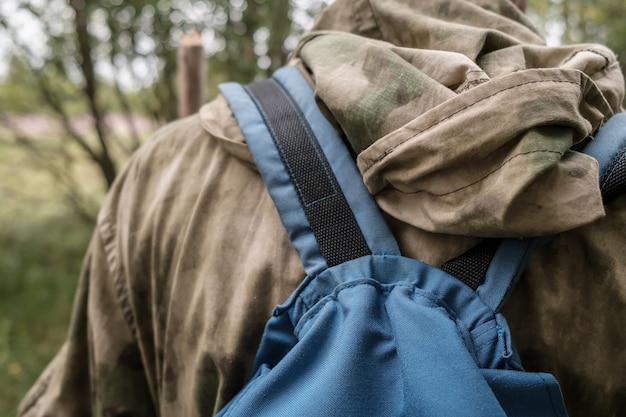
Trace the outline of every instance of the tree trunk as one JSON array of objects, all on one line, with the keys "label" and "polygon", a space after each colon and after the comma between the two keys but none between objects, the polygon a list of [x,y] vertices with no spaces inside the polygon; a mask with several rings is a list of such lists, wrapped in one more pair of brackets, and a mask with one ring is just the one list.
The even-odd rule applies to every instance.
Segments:
[{"label": "tree trunk", "polygon": [[206,66],[203,48],[200,35],[197,31],[183,36],[178,51],[178,117],[185,117],[197,112],[205,101],[206,81]]},{"label": "tree trunk", "polygon": [[75,26],[80,60],[79,64],[84,78],[85,84],[83,90],[88,101],[91,114],[94,120],[94,125],[100,146],[100,152],[97,152],[98,156],[95,160],[97,162],[109,189],[116,175],[116,169],[112,159],[109,153],[102,112],[100,110],[97,100],[97,82],[95,77],[94,66],[91,54],[92,51],[90,35],[88,31],[87,22],[86,4],[84,0],[70,0],[70,5],[73,9],[75,13]]}]

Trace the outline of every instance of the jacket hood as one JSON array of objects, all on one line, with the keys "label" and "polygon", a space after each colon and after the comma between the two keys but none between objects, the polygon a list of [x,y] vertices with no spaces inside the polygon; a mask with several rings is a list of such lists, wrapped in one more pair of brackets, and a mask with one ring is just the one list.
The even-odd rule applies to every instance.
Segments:
[{"label": "jacket hood", "polygon": [[597,162],[579,151],[605,121],[621,108],[625,85],[614,53],[600,45],[548,47],[522,13],[509,1],[473,0],[338,0],[323,12],[313,31],[302,39],[294,54],[294,64],[301,66],[314,84],[319,105],[352,146],[365,183],[393,224],[409,225],[426,233],[472,236],[529,236],[562,232],[596,220],[605,214],[599,190]]}]

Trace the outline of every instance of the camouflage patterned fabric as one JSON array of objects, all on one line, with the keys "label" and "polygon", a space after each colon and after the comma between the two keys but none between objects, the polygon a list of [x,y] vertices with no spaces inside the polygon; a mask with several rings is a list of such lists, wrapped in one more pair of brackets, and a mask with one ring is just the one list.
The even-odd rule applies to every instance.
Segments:
[{"label": "camouflage patterned fabric", "polygon": [[[599,192],[597,162],[576,151],[621,106],[625,85],[613,52],[600,45],[547,47],[522,13],[506,0],[338,0],[323,13],[313,31],[302,39],[291,63],[301,69],[315,87],[319,105],[352,146],[366,185],[384,211],[405,255],[439,266],[487,236],[523,236],[561,232],[556,240],[536,252],[505,310],[526,368],[551,372],[560,380],[571,416],[626,416],[626,332],[622,331],[626,314],[626,196],[603,207]],[[304,276],[301,264],[290,244],[225,100],[219,96],[196,115],[165,127],[134,155],[105,200],[84,265],[67,342],[20,405],[19,416],[208,416],[223,406],[245,383],[263,326],[274,305],[283,301]]]}]

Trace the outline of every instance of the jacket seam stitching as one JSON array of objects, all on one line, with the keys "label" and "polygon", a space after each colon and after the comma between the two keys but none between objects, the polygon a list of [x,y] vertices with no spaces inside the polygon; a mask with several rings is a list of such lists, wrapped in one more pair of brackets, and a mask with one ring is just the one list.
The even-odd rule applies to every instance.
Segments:
[{"label": "jacket seam stitching", "polygon": [[[561,157],[563,156],[564,152],[548,150],[534,150],[531,151],[520,153],[513,156],[505,161],[498,167],[493,170],[482,177],[464,186],[458,188],[454,190],[440,194],[430,193],[429,194],[436,197],[444,197],[448,195],[452,194],[470,187],[479,183],[483,181],[488,177],[495,173],[501,169],[510,162],[518,157],[525,156],[536,153],[550,153],[559,155]],[[401,190],[395,188],[393,189],[405,195],[418,194],[424,192],[428,192],[425,190],[420,190],[409,192],[405,192]]]},{"label": "jacket seam stitching", "polygon": [[524,83],[511,86],[501,90],[499,90],[472,103],[456,111],[428,126],[418,132],[403,140],[386,150],[376,158],[370,161],[362,173],[364,174],[376,165],[391,154],[399,147],[423,133],[431,129],[458,114],[468,109],[481,102],[506,91],[532,84],[547,83],[565,83],[577,85],[580,85],[580,82],[561,80],[541,80],[537,81],[531,81]]},{"label": "jacket seam stitching", "polygon": [[27,401],[19,412],[18,416],[24,415],[36,405],[39,400],[47,390],[54,371],[54,369],[51,369],[41,382],[37,384],[37,389],[32,395],[28,397]]},{"label": "jacket seam stitching", "polygon": [[609,67],[611,63],[612,60],[610,58],[599,51],[594,49],[588,48],[587,49],[583,49],[575,51],[571,56],[564,61],[564,64],[566,64],[572,60],[573,60],[575,56],[581,53],[586,52],[590,52],[600,56],[601,57],[605,60],[605,65],[598,71],[603,71]]},{"label": "jacket seam stitching", "polygon": [[137,332],[135,324],[134,316],[131,309],[129,295],[124,284],[124,275],[121,270],[117,257],[113,249],[115,233],[115,227],[109,214],[102,216],[98,228],[100,235],[107,257],[109,263],[110,271],[113,276],[113,282],[117,298],[125,320],[133,336],[137,337]]}]

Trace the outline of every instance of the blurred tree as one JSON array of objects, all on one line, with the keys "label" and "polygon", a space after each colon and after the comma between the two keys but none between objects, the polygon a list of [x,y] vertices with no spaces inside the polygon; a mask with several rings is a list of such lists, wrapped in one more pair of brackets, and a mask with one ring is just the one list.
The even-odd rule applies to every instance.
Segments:
[{"label": "blurred tree", "polygon": [[605,44],[617,54],[621,64],[622,71],[626,71],[626,26],[623,21],[626,13],[626,3],[622,0],[598,0],[591,2],[584,0],[529,0],[529,10],[542,27],[550,40],[566,44],[591,42]]},{"label": "blurred tree", "polygon": [[[141,142],[141,133],[134,116],[139,114],[153,119],[156,125],[172,120],[177,117],[176,82],[176,61],[178,41],[184,32],[200,31],[206,50],[209,70],[208,97],[217,94],[217,85],[225,79],[244,82],[269,73],[283,64],[296,36],[303,30],[302,24],[293,23],[294,17],[311,16],[325,4],[326,0],[103,0],[95,2],[86,0],[9,0],[0,11],[0,30],[8,35],[14,46],[11,72],[5,85],[12,84],[14,89],[0,88],[0,93],[15,93],[15,86],[25,86],[19,102],[38,103],[39,111],[51,113],[62,123],[63,143],[76,146],[80,153],[65,151],[65,159],[86,157],[96,169],[106,189],[112,184],[120,164]],[[107,117],[112,112],[123,113],[128,126],[127,137],[119,138],[114,135]],[[12,140],[36,156],[41,148],[41,141],[17,132]],[[0,115],[23,109],[5,98],[0,98]],[[89,129],[78,129],[73,121],[76,115],[89,115]],[[27,36],[22,26],[25,21],[33,25]],[[60,144],[56,149],[62,153],[64,146]],[[85,214],[85,207],[74,207]],[[46,160],[40,153],[38,160]]]}]

